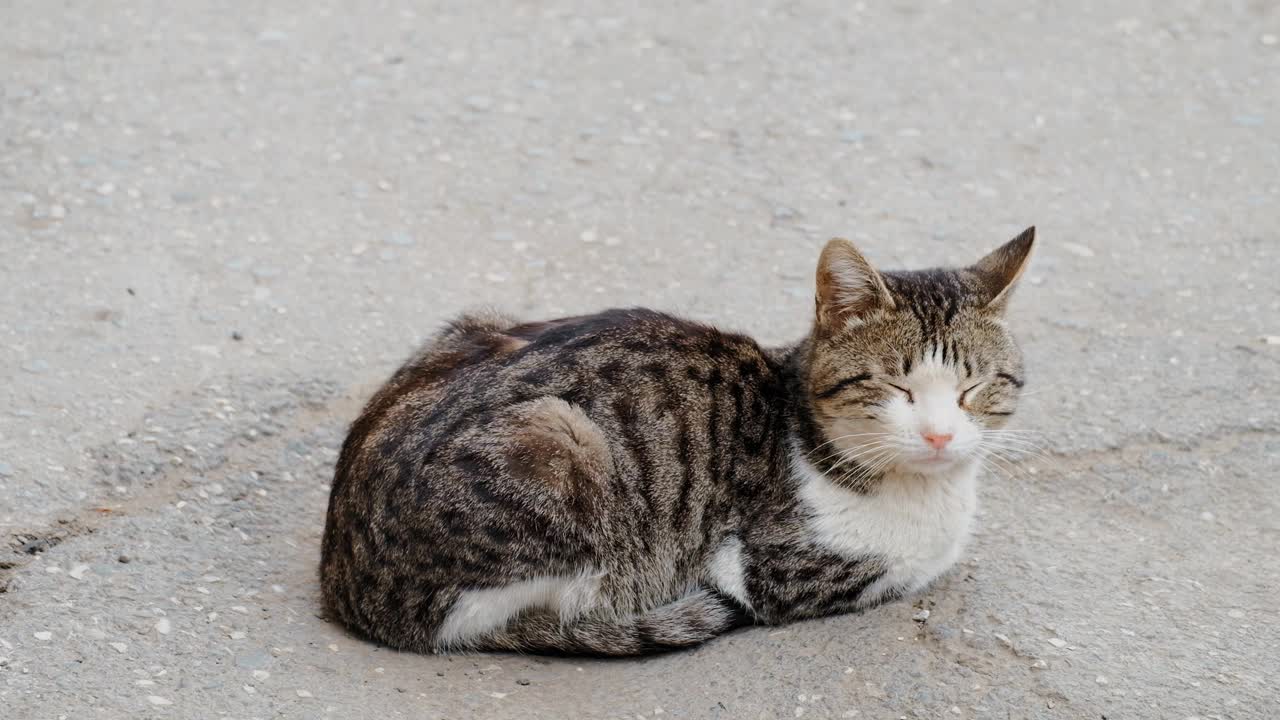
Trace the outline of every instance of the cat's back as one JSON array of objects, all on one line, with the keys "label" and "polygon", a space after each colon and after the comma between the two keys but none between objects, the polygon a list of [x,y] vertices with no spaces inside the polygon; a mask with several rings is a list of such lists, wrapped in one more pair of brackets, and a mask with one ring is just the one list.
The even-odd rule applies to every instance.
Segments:
[{"label": "cat's back", "polygon": [[695,464],[716,447],[754,449],[771,433],[774,407],[784,391],[778,365],[753,339],[653,310],[635,308],[539,322],[521,322],[498,315],[466,315],[453,322],[409,361],[375,394],[351,428],[337,463],[330,512],[348,496],[385,493],[449,476],[449,467],[472,465],[497,451],[493,446],[528,422],[531,402],[560,400],[572,410],[571,425],[589,425],[629,475],[666,477],[677,467]]},{"label": "cat's back", "polygon": [[452,415],[468,414],[476,423],[492,420],[492,413],[537,397],[552,396],[582,408],[590,415],[607,415],[606,410],[651,409],[671,413],[673,395],[701,389],[733,391],[730,385],[769,382],[777,369],[753,339],[660,312],[646,309],[612,309],[595,314],[539,322],[481,325],[426,348],[405,370],[399,404],[413,408],[418,430],[439,426],[451,433],[460,428],[449,423]]},{"label": "cat's back", "polygon": [[673,484],[680,469],[694,466],[716,474],[722,454],[749,454],[776,436],[777,404],[783,394],[780,365],[749,338],[652,310],[625,309],[526,324],[498,315],[466,315],[450,324],[379,389],[349,431],[340,453],[330,496],[329,525],[341,525],[357,515],[368,515],[369,497],[383,498],[388,506],[382,518],[394,519],[403,507],[426,500],[451,481],[505,475],[491,467],[511,465],[511,447],[533,427],[564,427],[571,436],[591,436],[624,479]]}]

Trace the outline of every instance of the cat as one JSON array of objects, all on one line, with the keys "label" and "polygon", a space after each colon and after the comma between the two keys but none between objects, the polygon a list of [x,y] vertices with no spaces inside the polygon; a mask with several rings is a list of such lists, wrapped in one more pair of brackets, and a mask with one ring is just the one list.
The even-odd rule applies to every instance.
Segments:
[{"label": "cat", "polygon": [[809,336],[792,346],[766,350],[747,337],[651,310],[625,309],[541,322],[521,322],[490,313],[463,315],[430,341],[375,394],[350,429],[336,465],[321,550],[321,592],[328,614],[359,634],[395,648],[426,652],[485,650],[623,656],[691,647],[741,625],[782,623],[854,611],[922,590],[954,564],[968,535],[976,507],[976,477],[990,441],[1015,411],[1024,380],[1021,355],[1004,319],[1011,292],[1027,265],[1035,239],[1032,227],[969,267],[881,273],[847,240],[832,239],[821,253],[816,272],[816,310]]}]

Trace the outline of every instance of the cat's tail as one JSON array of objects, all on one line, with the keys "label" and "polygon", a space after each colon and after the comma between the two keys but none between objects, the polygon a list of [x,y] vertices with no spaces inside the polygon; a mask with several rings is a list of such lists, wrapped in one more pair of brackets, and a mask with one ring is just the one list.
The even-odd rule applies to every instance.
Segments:
[{"label": "cat's tail", "polygon": [[659,653],[695,646],[736,627],[751,624],[750,615],[733,600],[713,591],[701,590],[639,615],[618,619],[589,615],[564,624],[554,613],[527,615],[514,621],[505,629],[478,642],[475,649],[484,650],[621,657]]}]

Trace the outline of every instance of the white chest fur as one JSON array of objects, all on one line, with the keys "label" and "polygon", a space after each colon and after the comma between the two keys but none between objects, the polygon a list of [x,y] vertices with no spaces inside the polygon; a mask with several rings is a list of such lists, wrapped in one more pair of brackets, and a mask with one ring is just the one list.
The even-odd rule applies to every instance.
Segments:
[{"label": "white chest fur", "polygon": [[859,600],[863,604],[875,603],[891,588],[909,593],[922,589],[957,561],[969,533],[976,508],[976,464],[967,464],[951,473],[934,476],[886,476],[875,493],[862,494],[849,491],[835,484],[807,461],[798,456],[793,460],[801,498],[811,514],[809,526],[814,543],[851,559],[871,555],[883,558],[888,564],[885,575],[865,591]]}]

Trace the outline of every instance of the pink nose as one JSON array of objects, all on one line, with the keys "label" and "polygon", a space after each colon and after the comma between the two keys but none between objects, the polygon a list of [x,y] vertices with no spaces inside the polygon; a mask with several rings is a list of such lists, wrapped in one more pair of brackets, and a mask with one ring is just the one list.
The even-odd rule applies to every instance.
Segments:
[{"label": "pink nose", "polygon": [[942,450],[951,442],[954,436],[953,434],[944,434],[922,433],[922,436],[926,443],[937,450]]}]

